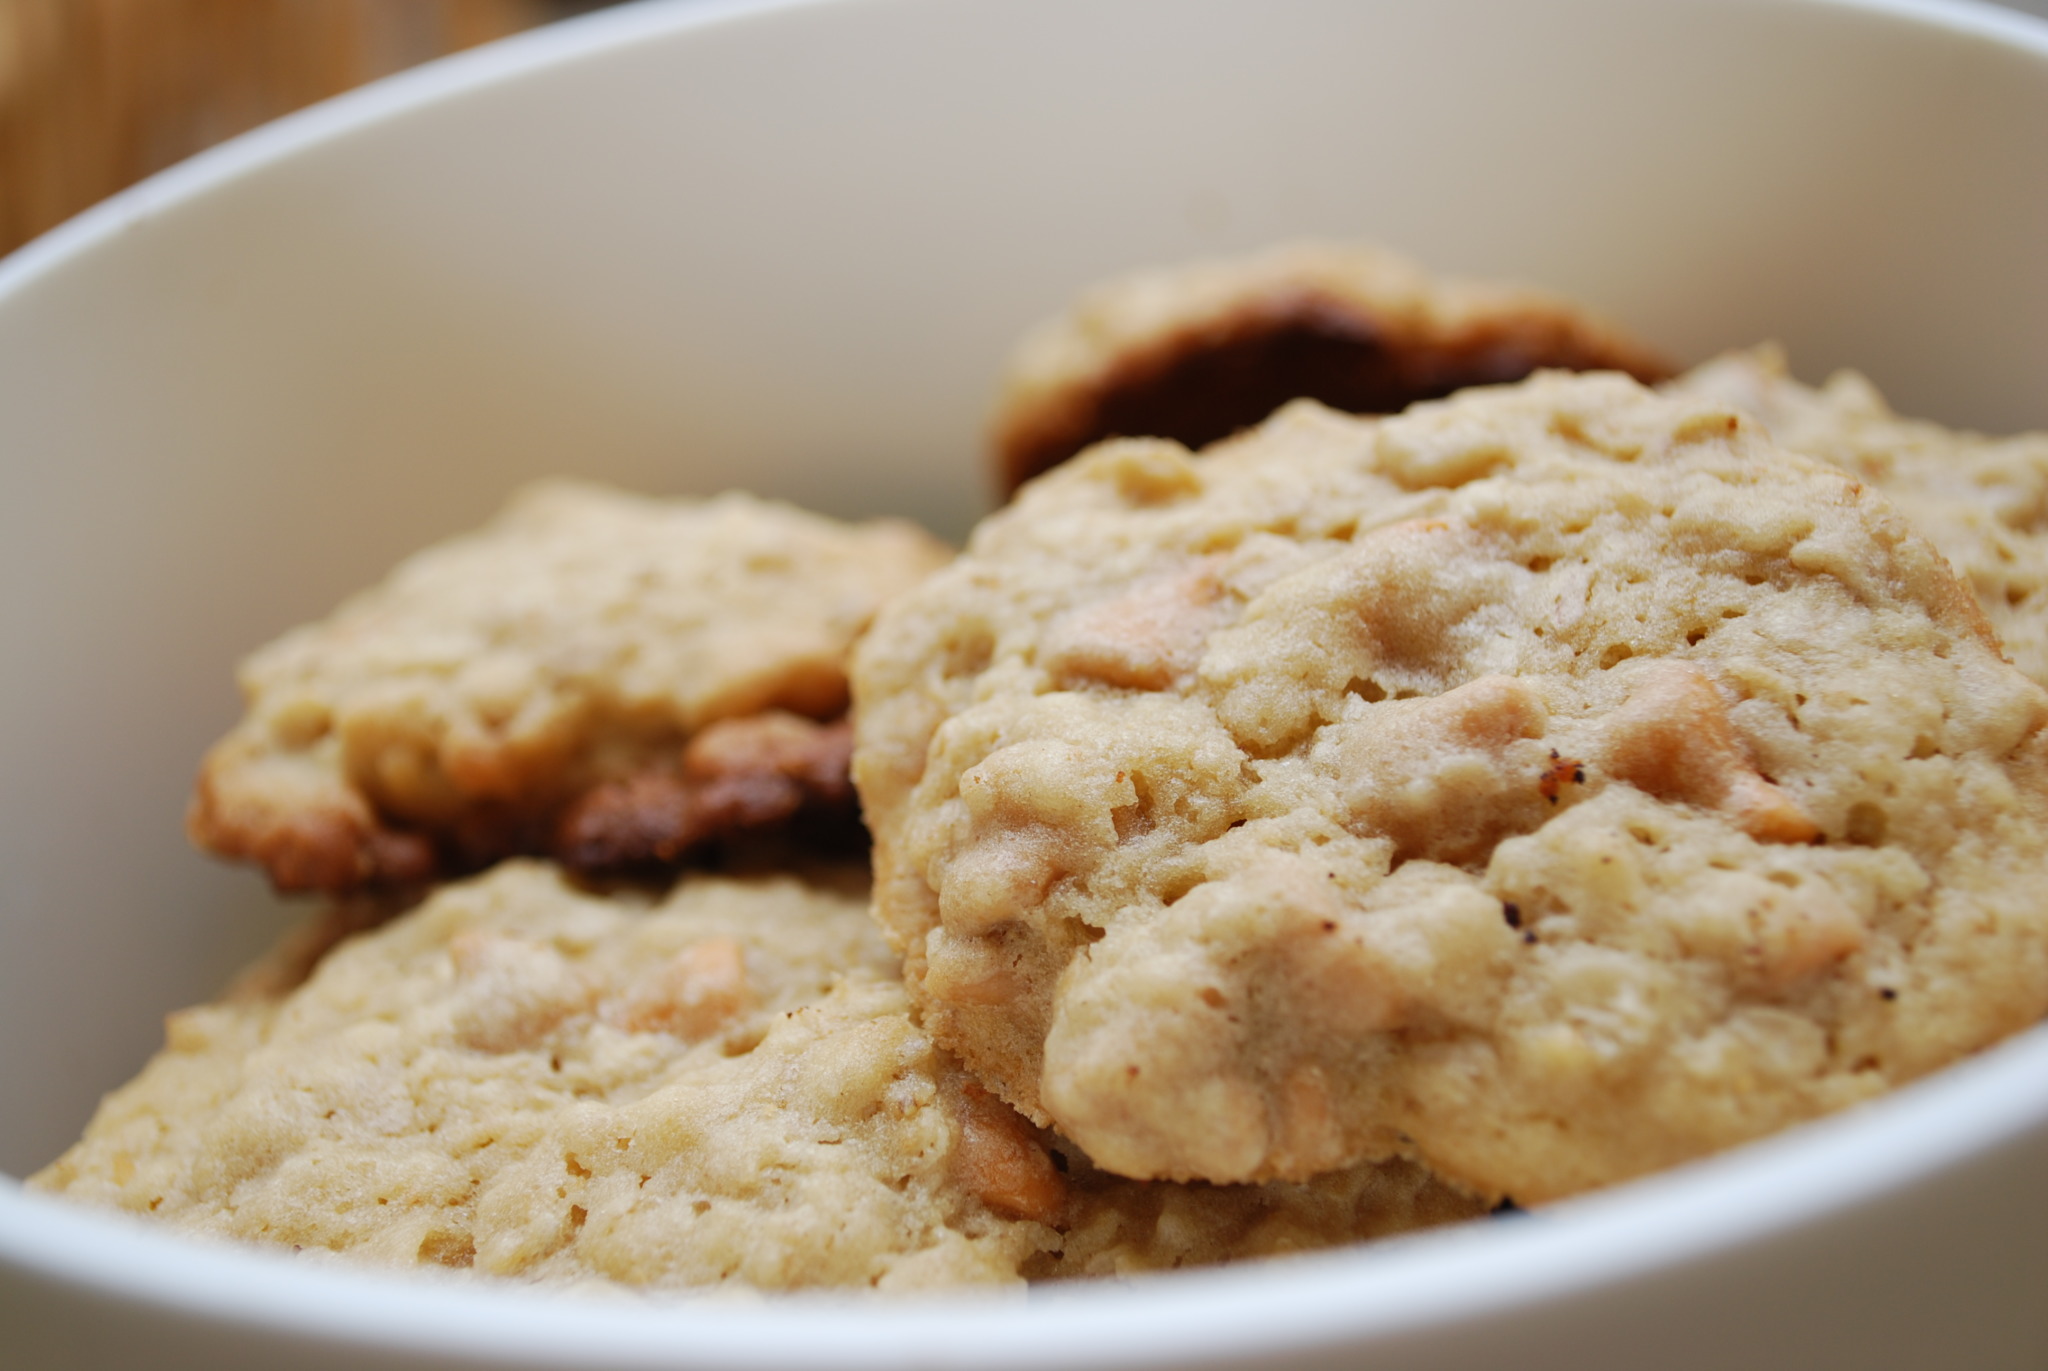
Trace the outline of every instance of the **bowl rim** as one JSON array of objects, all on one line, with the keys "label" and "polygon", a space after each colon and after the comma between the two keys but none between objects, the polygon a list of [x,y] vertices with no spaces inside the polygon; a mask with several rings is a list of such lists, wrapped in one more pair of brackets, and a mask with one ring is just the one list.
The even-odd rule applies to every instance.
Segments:
[{"label": "bowl rim", "polygon": [[[1281,1260],[1059,1287],[903,1296],[781,1295],[744,1303],[725,1296],[604,1297],[296,1261],[282,1254],[164,1233],[130,1217],[74,1207],[0,1175],[0,1282],[33,1281],[98,1299],[359,1349],[444,1354],[516,1365],[664,1366],[901,1365],[1042,1369],[1053,1358],[1119,1366],[1188,1364],[1378,1342],[1669,1274],[1939,1177],[1953,1167],[2048,1127],[2048,1023],[1888,1095],[1719,1155],[1526,1214]],[[0,258],[0,310],[40,282],[76,269],[127,231],[288,159],[422,109],[652,39],[826,5],[890,0],[647,0],[546,26],[399,73],[259,127],[145,179]],[[1889,17],[1996,44],[2048,62],[2048,22],[1978,0],[1778,0],[1785,5]]]},{"label": "bowl rim", "polygon": [[[18,291],[67,267],[146,220],[293,156],[422,109],[530,75],[647,40],[790,11],[887,0],[635,0],[553,22],[408,68],[284,115],[216,144],[109,196],[0,257],[0,309]],[[1778,5],[1886,16],[2000,44],[2048,59],[2048,21],[1988,0],[1774,0]]]}]

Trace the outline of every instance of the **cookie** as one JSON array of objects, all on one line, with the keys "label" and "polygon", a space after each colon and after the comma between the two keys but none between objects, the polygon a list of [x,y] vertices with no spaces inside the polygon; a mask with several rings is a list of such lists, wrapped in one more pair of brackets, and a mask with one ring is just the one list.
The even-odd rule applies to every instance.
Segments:
[{"label": "cookie", "polygon": [[280,889],[338,892],[415,884],[475,869],[513,853],[550,854],[591,871],[669,865],[720,842],[797,823],[858,836],[847,763],[845,652],[880,602],[943,562],[948,550],[911,525],[888,520],[854,527],[751,496],[661,500],[558,481],[526,489],[486,528],[420,553],[324,621],[294,631],[249,657],[239,672],[248,714],[205,758],[187,824],[194,841],[214,854],[259,863]]},{"label": "cookie", "polygon": [[2038,682],[2048,684],[2048,433],[1994,438],[1898,417],[1868,380],[1853,372],[1839,372],[1817,389],[1791,378],[1780,349],[1764,347],[1714,359],[1669,384],[1671,393],[1727,404],[1760,420],[1783,445],[1849,470],[1892,498],[1969,583],[2015,664]]},{"label": "cookie", "polygon": [[1670,372],[1653,350],[1570,301],[1548,293],[1487,281],[1433,277],[1405,258],[1370,245],[1303,243],[1245,256],[1142,272],[1096,287],[1065,314],[1032,330],[1011,359],[993,427],[999,480],[1005,493],[1099,440],[1115,436],[1159,436],[1197,448],[1261,421],[1288,400],[1304,396],[1353,413],[1393,413],[1468,386],[1519,380],[1539,368],[1622,370],[1651,381]]},{"label": "cookie", "polygon": [[1887,501],[1844,473],[1782,450],[1725,404],[1659,397],[1624,377],[1546,375],[1370,422],[1304,402],[1198,457],[1158,440],[1108,443],[1033,484],[977,530],[961,559],[885,610],[855,655],[856,779],[875,838],[876,899],[928,1028],[994,1090],[1122,1175],[1224,1181],[1306,1176],[1367,1158],[1405,1154],[1471,1190],[1535,1203],[1640,1175],[1872,1097],[2035,1021],[2048,1009],[2048,693],[2008,664],[1969,591]]},{"label": "cookie", "polygon": [[30,1182],[33,1187],[139,1213],[187,1233],[251,1240],[397,1267],[451,1267],[515,1279],[673,1287],[919,1286],[1128,1271],[1302,1249],[1471,1216],[1481,1205],[1406,1166],[1363,1167],[1298,1188],[1158,1188],[1101,1175],[978,1087],[917,1028],[862,894],[773,879],[688,876],[664,899],[581,893],[540,863],[516,862],[436,893],[412,912],[332,949],[296,990],[253,991],[170,1017],[167,1047],[135,1081],[107,1098],[80,1143]]}]

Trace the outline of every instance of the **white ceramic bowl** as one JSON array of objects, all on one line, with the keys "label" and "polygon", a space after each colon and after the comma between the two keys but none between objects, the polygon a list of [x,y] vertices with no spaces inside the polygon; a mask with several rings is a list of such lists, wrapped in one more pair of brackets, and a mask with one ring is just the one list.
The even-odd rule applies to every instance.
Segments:
[{"label": "white ceramic bowl", "polygon": [[[164,1010],[203,997],[278,924],[258,881],[190,855],[177,823],[195,757],[232,715],[231,661],[430,538],[475,522],[523,477],[570,470],[659,490],[751,486],[844,514],[905,510],[958,534],[985,498],[976,430],[1006,343],[1086,281],[1122,268],[1302,234],[1376,236],[1448,268],[1524,277],[1585,295],[1684,357],[1776,335],[1808,374],[1858,364],[1910,411],[1999,430],[2048,425],[2048,26],[1979,6],[1813,0],[1436,0],[1436,4],[1203,0],[773,1],[629,7],[453,60],[295,117],[156,178],[0,265],[0,1168],[22,1175],[52,1157],[156,1044]],[[1534,1215],[1298,1261],[997,1299],[646,1306],[387,1278],[192,1244],[0,1186],[0,1365],[422,1366],[1543,1367],[2037,1367],[2048,1363],[2048,1035],[2039,1030],[1887,1100],[1720,1158]]]}]

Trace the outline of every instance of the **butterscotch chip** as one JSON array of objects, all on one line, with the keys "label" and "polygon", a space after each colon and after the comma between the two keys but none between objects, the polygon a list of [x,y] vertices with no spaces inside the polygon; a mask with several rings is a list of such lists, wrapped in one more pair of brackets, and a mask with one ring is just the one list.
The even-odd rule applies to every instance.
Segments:
[{"label": "butterscotch chip", "polygon": [[248,715],[205,759],[187,827],[208,851],[261,864],[281,889],[341,891],[425,882],[515,853],[553,853],[585,869],[671,864],[715,839],[803,819],[858,832],[845,766],[845,653],[881,601],[943,562],[948,551],[911,525],[888,521],[852,526],[737,493],[706,500],[659,500],[561,481],[529,488],[487,527],[409,558],[381,585],[252,655],[239,672]]},{"label": "butterscotch chip", "polygon": [[334,948],[299,988],[187,1010],[169,1019],[166,1047],[136,1080],[107,1098],[79,1144],[29,1182],[33,1187],[148,1215],[179,1231],[273,1244],[392,1267],[455,1267],[507,1278],[660,1287],[920,1286],[1137,1270],[1321,1246],[1468,1217],[1480,1204],[1403,1166],[1357,1168],[1306,1187],[1173,1190],[1106,1177],[974,1085],[916,1025],[863,896],[773,880],[688,876],[665,898],[584,895],[542,865],[516,862],[439,891],[410,913]]},{"label": "butterscotch chip", "polygon": [[1763,347],[1711,360],[1669,384],[1671,393],[1725,403],[1760,420],[1782,445],[1844,468],[1887,494],[1950,561],[1971,588],[2014,663],[2037,681],[2048,685],[2048,434],[2028,433],[1999,439],[1896,416],[1870,381],[1851,371],[1839,372],[1817,389],[1790,377],[1781,349]]},{"label": "butterscotch chip", "polygon": [[899,948],[924,1022],[986,1085],[1117,1173],[1224,1181],[1301,1176],[1398,1153],[1481,1193],[1542,1202],[1679,1162],[1870,1097],[2036,1021],[2048,1007],[2048,692],[2006,663],[1972,595],[1888,502],[1851,476],[1783,450],[1725,404],[1657,396],[1623,377],[1546,375],[1369,422],[1303,402],[1197,457],[1159,440],[1107,443],[1030,486],[978,529],[962,559],[886,609],[856,654],[856,779],[876,836],[877,911]]},{"label": "butterscotch chip", "polygon": [[1554,294],[1500,283],[1430,275],[1408,259],[1366,244],[1307,244],[1135,274],[1098,286],[1063,315],[1032,330],[1012,356],[993,428],[1000,480],[1005,493],[1095,442],[1114,436],[1158,436],[1198,447],[1255,424],[1291,399],[1306,397],[1352,413],[1393,413],[1468,386],[1516,381],[1541,368],[1626,371],[1647,382],[1670,374],[1662,359],[1619,327]]}]

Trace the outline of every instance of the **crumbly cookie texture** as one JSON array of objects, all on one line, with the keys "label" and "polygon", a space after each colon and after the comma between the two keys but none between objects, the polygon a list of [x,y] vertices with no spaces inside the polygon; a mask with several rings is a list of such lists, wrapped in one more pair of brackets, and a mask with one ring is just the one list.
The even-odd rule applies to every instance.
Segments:
[{"label": "crumbly cookie texture", "polygon": [[1431,275],[1411,260],[1368,244],[1297,243],[1255,254],[1142,272],[1097,286],[1063,315],[1037,327],[1021,342],[1010,362],[993,427],[1000,482],[1006,492],[1095,442],[1113,436],[1158,436],[1197,447],[1257,423],[1290,399],[1306,397],[1355,413],[1392,413],[1467,386],[1519,380],[1539,368],[1624,370],[1646,381],[1670,374],[1652,348],[1563,297],[1515,285]]},{"label": "crumbly cookie texture", "polygon": [[1839,372],[1817,389],[1792,378],[1780,348],[1766,346],[1714,359],[1668,385],[1671,394],[1725,403],[1759,419],[1782,445],[1849,470],[1892,498],[1971,585],[2013,662],[2037,681],[2048,685],[2048,434],[2034,432],[1999,439],[1896,416],[1870,381],[1854,372]]},{"label": "crumbly cookie texture", "polygon": [[[139,1213],[176,1228],[400,1267],[455,1267],[512,1278],[657,1287],[923,1286],[1129,1271],[1316,1247],[1471,1216],[1481,1205],[1406,1166],[1361,1167],[1299,1187],[1153,1187],[1099,1174],[977,1086],[917,1028],[863,895],[777,879],[689,876],[662,900],[581,893],[541,864],[518,862],[438,892],[414,911],[330,950],[301,986],[286,988],[304,950],[292,942],[226,1001],[170,1016],[167,1046],[136,1080],[107,1098],[81,1141],[30,1185]],[[315,943],[346,931],[319,924]]]},{"label": "crumbly cookie texture", "polygon": [[2036,1021],[2048,1007],[2048,693],[2005,662],[1971,594],[1886,501],[1844,473],[1781,450],[1725,404],[1658,397],[1624,377],[1547,375],[1367,422],[1304,403],[1199,457],[1157,440],[1108,443],[1034,484],[979,528],[962,559],[886,610],[855,656],[856,778],[876,840],[877,904],[929,1029],[1005,1097],[1123,1175],[1236,1181],[1309,1175],[1365,1158],[1403,1153],[1475,1191],[1538,1202],[1651,1171],[1864,1099]]},{"label": "crumbly cookie texture", "polygon": [[845,653],[882,601],[942,563],[949,551],[913,526],[888,520],[854,527],[747,495],[665,500],[556,481],[526,489],[488,527],[413,556],[379,586],[257,652],[240,669],[247,717],[206,756],[187,822],[193,839],[211,852],[262,864],[279,889],[337,891],[416,884],[516,853],[550,853],[587,870],[669,863],[716,839],[775,828],[811,814],[856,830],[847,766]]}]

